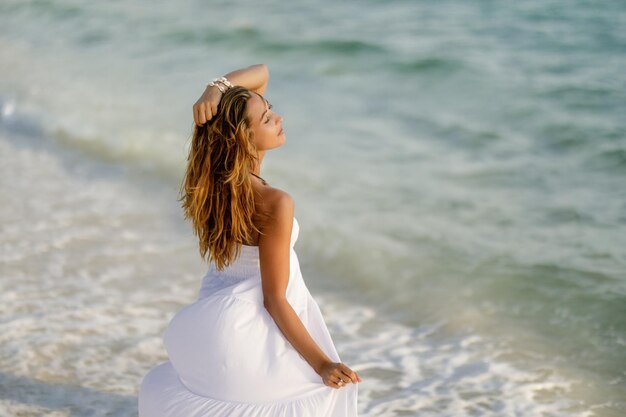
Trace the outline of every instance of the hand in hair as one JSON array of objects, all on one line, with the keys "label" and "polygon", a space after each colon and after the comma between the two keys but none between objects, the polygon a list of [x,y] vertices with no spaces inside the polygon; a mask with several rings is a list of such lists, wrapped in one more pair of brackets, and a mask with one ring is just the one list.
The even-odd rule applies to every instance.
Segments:
[{"label": "hand in hair", "polygon": [[223,93],[215,86],[207,86],[203,94],[196,102],[193,107],[194,122],[199,126],[202,126],[214,116],[217,112],[217,108]]},{"label": "hand in hair", "polygon": [[[269,78],[269,71],[267,66],[263,64],[256,64],[248,67],[232,71],[224,76],[234,85],[242,86],[261,95],[264,94]],[[217,87],[211,86],[207,86],[203,94],[193,106],[194,121],[198,126],[202,126],[216,114],[218,105],[221,99],[222,94]]]}]

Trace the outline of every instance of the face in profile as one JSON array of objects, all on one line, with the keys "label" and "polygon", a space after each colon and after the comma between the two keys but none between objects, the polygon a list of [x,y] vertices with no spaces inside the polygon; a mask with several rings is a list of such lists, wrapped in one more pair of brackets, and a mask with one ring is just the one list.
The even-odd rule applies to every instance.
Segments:
[{"label": "face in profile", "polygon": [[276,148],[285,143],[285,136],[282,127],[283,118],[278,114],[272,111],[269,102],[256,93],[252,92],[251,97],[247,102],[247,115],[250,121],[251,129],[253,133],[253,140],[257,150],[261,151]]}]

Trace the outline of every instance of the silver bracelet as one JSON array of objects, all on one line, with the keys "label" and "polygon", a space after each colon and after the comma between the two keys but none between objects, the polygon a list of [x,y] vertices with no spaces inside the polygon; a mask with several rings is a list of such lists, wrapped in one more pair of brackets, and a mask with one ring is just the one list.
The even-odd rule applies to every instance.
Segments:
[{"label": "silver bracelet", "polygon": [[213,86],[217,87],[220,91],[222,93],[224,93],[227,89],[232,87],[232,85],[229,80],[228,80],[224,77],[219,77],[221,78],[216,78],[211,81],[208,85],[209,86]]},{"label": "silver bracelet", "polygon": [[230,81],[223,76],[216,80],[221,83],[228,88],[232,88],[233,86]]},{"label": "silver bracelet", "polygon": [[220,84],[212,81],[212,82],[207,85],[208,86],[214,86],[218,88],[223,94],[225,92],[225,88]]}]

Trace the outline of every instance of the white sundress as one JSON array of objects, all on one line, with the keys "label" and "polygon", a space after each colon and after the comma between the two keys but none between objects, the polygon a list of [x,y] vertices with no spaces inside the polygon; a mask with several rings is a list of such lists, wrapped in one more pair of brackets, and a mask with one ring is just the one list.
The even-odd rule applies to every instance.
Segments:
[{"label": "white sundress", "polygon": [[[357,417],[358,384],[349,383],[338,389],[329,387],[290,343],[264,307],[259,264],[258,247],[242,245],[240,257],[219,273],[212,263],[203,279],[197,300],[178,311],[168,324],[164,336],[164,342],[169,360],[154,367],[144,377],[139,388],[138,403],[139,417]],[[289,281],[286,292],[287,299],[315,341],[332,361],[341,362],[318,305],[311,295],[303,280],[297,256],[293,248],[299,234],[299,225],[294,216],[291,240]]]}]

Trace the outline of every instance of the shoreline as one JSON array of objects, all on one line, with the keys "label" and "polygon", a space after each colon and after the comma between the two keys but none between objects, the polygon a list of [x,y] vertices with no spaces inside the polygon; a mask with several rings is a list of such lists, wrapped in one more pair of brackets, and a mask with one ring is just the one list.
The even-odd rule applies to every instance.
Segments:
[{"label": "shoreline", "polygon": [[[15,396],[13,401],[0,400],[0,411],[28,413],[54,412],[55,404],[70,404],[91,414],[104,399],[111,400],[121,416],[132,411],[139,380],[154,364],[167,359],[162,342],[162,332],[175,311],[194,301],[205,268],[198,260],[191,234],[181,233],[180,220],[167,209],[168,189],[138,188],[130,182],[124,168],[87,160],[79,154],[54,153],[54,146],[32,147],[16,137],[8,141],[4,130],[0,128],[0,151],[12,158],[3,165],[5,172],[18,172],[22,166],[21,175],[12,179],[9,191],[19,206],[23,200],[26,208],[1,211],[6,218],[8,212],[17,213],[8,236],[5,231],[2,238],[13,247],[24,236],[29,249],[27,257],[5,257],[13,265],[5,270],[14,286],[1,288],[2,315],[10,319],[1,326],[0,370],[6,382],[22,378],[31,397]],[[342,358],[364,377],[359,402],[361,415],[378,415],[400,408],[423,412],[442,401],[449,411],[461,412],[478,407],[459,393],[469,393],[513,413],[523,409],[534,413],[563,411],[562,393],[570,389],[572,382],[560,375],[516,368],[496,358],[498,347],[473,334],[452,336],[435,324],[411,328],[385,318],[378,310],[364,306],[340,303],[341,295],[315,291],[314,298],[318,301]],[[24,199],[33,183],[42,186],[31,202]],[[545,403],[525,402],[536,392],[543,392]],[[374,399],[391,389],[396,393],[383,402]],[[78,385],[83,396],[66,399],[76,392],[70,385]],[[39,318],[45,316],[46,324],[43,333]],[[34,224],[27,215],[41,215]],[[496,402],[491,391],[499,385]]]}]

